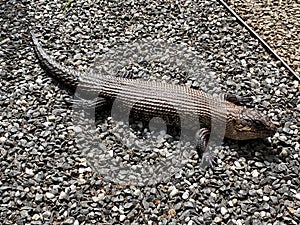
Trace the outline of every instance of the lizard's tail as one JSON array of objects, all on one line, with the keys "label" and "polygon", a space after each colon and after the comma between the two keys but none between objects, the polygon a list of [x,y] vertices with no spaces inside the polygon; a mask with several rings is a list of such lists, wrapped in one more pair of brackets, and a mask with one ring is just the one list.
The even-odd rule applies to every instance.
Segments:
[{"label": "lizard's tail", "polygon": [[30,32],[35,52],[39,61],[44,69],[53,76],[60,82],[64,85],[65,85],[69,88],[74,89],[76,88],[79,82],[79,76],[78,72],[71,70],[68,69],[60,65],[54,60],[45,52],[40,44],[37,39],[34,33],[32,31]]}]

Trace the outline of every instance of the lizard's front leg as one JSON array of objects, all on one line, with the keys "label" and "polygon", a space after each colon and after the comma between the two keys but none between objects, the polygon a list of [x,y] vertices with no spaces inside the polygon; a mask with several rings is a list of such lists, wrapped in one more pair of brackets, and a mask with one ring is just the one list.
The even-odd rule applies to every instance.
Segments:
[{"label": "lizard's front leg", "polygon": [[214,167],[215,161],[214,162],[215,154],[210,148],[209,150],[208,146],[207,146],[210,134],[210,133],[209,129],[205,128],[201,128],[196,134],[196,149],[201,159],[201,167],[203,168],[210,167]]}]

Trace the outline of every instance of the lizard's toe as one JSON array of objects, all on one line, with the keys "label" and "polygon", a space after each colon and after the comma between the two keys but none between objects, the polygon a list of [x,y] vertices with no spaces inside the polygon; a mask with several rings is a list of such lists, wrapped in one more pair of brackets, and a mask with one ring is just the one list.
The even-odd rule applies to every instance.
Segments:
[{"label": "lizard's toe", "polygon": [[215,158],[217,157],[211,152],[204,152],[200,165],[201,168],[204,169],[208,168],[209,167],[213,169],[215,167],[216,163]]}]

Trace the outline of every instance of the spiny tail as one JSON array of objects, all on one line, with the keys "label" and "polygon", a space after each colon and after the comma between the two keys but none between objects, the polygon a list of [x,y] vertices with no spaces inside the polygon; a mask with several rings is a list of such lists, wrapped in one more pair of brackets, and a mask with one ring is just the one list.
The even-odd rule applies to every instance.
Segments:
[{"label": "spiny tail", "polygon": [[30,34],[34,45],[34,49],[38,59],[43,68],[53,76],[60,82],[64,85],[65,85],[69,88],[74,89],[76,88],[79,82],[79,76],[78,72],[71,70],[67,69],[64,67],[58,64],[55,60],[51,59],[49,55],[45,52],[40,44],[37,39],[34,33],[31,30]]}]

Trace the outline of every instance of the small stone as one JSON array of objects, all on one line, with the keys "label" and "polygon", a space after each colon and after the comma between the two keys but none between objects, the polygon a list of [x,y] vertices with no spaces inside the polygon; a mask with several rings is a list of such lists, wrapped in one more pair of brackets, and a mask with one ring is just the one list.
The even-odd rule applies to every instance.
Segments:
[{"label": "small stone", "polygon": [[76,54],[74,57],[75,60],[81,60],[82,59],[81,54]]},{"label": "small stone", "polygon": [[266,216],[266,212],[264,211],[262,211],[259,213],[261,218],[264,218]]},{"label": "small stone", "polygon": [[148,209],[150,205],[148,201],[145,200],[147,199],[143,199],[142,202],[142,204],[145,210],[147,210]]},{"label": "small stone", "polygon": [[175,176],[176,179],[178,179],[182,177],[182,174],[180,173],[176,173]]},{"label": "small stone", "polygon": [[209,210],[211,209],[207,207],[203,207],[202,210],[204,213],[207,212],[211,211]]},{"label": "small stone", "polygon": [[291,207],[287,207],[287,208],[291,214],[294,214],[296,210],[295,209]]},{"label": "small stone", "polygon": [[172,217],[176,216],[176,212],[175,209],[171,209],[168,211],[168,215],[172,216]]},{"label": "small stone", "polygon": [[300,200],[300,193],[298,193],[294,195],[295,198],[299,200]]},{"label": "small stone", "polygon": [[263,196],[263,200],[265,201],[269,201],[271,199],[267,196]]},{"label": "small stone", "polygon": [[209,39],[210,37],[210,35],[206,33],[202,34],[201,33],[201,38],[204,39]]},{"label": "small stone", "polygon": [[228,210],[224,207],[221,207],[221,214],[223,215],[227,214]]},{"label": "small stone", "polygon": [[199,183],[202,184],[204,184],[206,180],[206,179],[207,178],[204,177],[200,178],[200,179]]},{"label": "small stone", "polygon": [[289,134],[290,132],[290,128],[286,127],[282,127],[284,128],[282,129],[285,133]]},{"label": "small stone", "polygon": [[112,211],[116,212],[120,210],[119,209],[117,206],[113,206]]},{"label": "small stone", "polygon": [[60,200],[65,199],[69,198],[68,197],[68,194],[64,192],[61,192],[59,196],[59,198]]},{"label": "small stone", "polygon": [[235,161],[234,164],[237,169],[242,168],[241,163],[240,165],[239,161]]},{"label": "small stone", "polygon": [[235,198],[233,199],[228,202],[229,206],[233,207],[234,206],[237,204],[237,199]]},{"label": "small stone", "polygon": [[46,218],[50,218],[51,214],[51,212],[50,211],[46,211],[42,213],[43,217]]},{"label": "small stone", "polygon": [[242,66],[246,67],[247,65],[247,64],[246,60],[242,59],[241,62]]},{"label": "small stone", "polygon": [[20,191],[18,191],[15,193],[15,197],[19,197],[21,195]]},{"label": "small stone", "polygon": [[173,187],[169,195],[172,199],[176,194],[178,194],[179,191],[178,190],[176,187]]},{"label": "small stone", "polygon": [[294,82],[293,80],[294,87],[297,88],[299,87],[299,82],[300,81],[296,80]]},{"label": "small stone", "polygon": [[189,196],[189,192],[187,191],[185,191],[182,196],[182,197],[184,200],[188,199]]},{"label": "small stone", "polygon": [[49,192],[46,192],[45,196],[49,199],[53,199],[55,196],[55,195]]},{"label": "small stone", "polygon": [[99,201],[99,197],[97,196],[93,196],[92,199],[94,202],[98,202]]},{"label": "small stone", "polygon": [[188,225],[194,225],[195,223],[191,220],[189,220]]},{"label": "small stone", "polygon": [[133,205],[133,203],[127,202],[126,204],[125,202],[124,209],[130,209]]},{"label": "small stone", "polygon": [[265,164],[261,162],[255,162],[255,166],[259,168],[261,168],[265,167]]},{"label": "small stone", "polygon": [[253,178],[254,177],[258,177],[259,176],[259,172],[257,170],[253,170],[251,174]]},{"label": "small stone", "polygon": [[280,96],[281,94],[280,90],[276,90],[275,93],[276,96]]},{"label": "small stone", "polygon": [[193,82],[194,81],[188,80],[185,85],[189,87],[191,87]]},{"label": "small stone", "polygon": [[255,196],[257,194],[256,190],[252,189],[250,189],[249,192],[248,192],[250,196]]},{"label": "small stone", "polygon": [[227,80],[226,83],[228,86],[236,86],[236,83],[231,80]]},{"label": "small stone", "polygon": [[288,138],[285,136],[282,135],[278,137],[279,140],[285,142],[286,142]]},{"label": "small stone", "polygon": [[275,196],[270,196],[270,198],[273,204],[277,204],[278,202],[278,198]]},{"label": "small stone", "polygon": [[73,218],[69,218],[65,220],[63,224],[67,224],[72,225],[74,224],[74,219]]},{"label": "small stone", "polygon": [[192,84],[193,89],[194,88],[198,88],[199,86],[199,82],[198,81],[194,81]]},{"label": "small stone", "polygon": [[0,136],[0,142],[3,143],[7,140],[6,139],[3,135],[1,138]]},{"label": "small stone", "polygon": [[222,222],[222,218],[218,217],[215,217],[214,220],[215,223],[221,223]]},{"label": "small stone", "polygon": [[79,168],[78,171],[79,174],[81,174],[85,173],[86,169],[87,168]]},{"label": "small stone", "polygon": [[104,200],[105,196],[105,193],[99,193],[98,196],[99,200]]},{"label": "small stone", "polygon": [[39,214],[34,214],[32,217],[33,220],[38,220],[40,218]]},{"label": "small stone", "polygon": [[266,83],[271,84],[272,83],[272,79],[268,78],[265,79]]},{"label": "small stone", "polygon": [[42,84],[43,80],[39,78],[37,78],[36,81],[38,84]]},{"label": "small stone", "polygon": [[135,189],[133,193],[135,196],[139,196],[141,193],[140,189]]},{"label": "small stone", "polygon": [[26,174],[32,176],[34,175],[33,170],[33,169],[26,168],[25,171]]},{"label": "small stone", "polygon": [[263,190],[261,189],[259,189],[255,192],[257,192],[257,194],[262,196],[263,194]]},{"label": "small stone", "polygon": [[281,153],[280,151],[280,156],[285,157],[286,157],[290,154],[289,153],[286,149],[282,149]]},{"label": "small stone", "polygon": [[71,192],[72,191],[75,191],[76,189],[76,187],[73,183],[70,187]]},{"label": "small stone", "polygon": [[189,202],[185,202],[184,205],[186,208],[193,208],[194,207],[194,203],[191,201],[187,201]]},{"label": "small stone", "polygon": [[120,222],[124,221],[126,217],[126,216],[122,214],[122,215],[119,216],[119,218]]},{"label": "small stone", "polygon": [[38,201],[42,201],[43,197],[43,195],[42,194],[36,193],[35,200],[35,201],[40,202]]},{"label": "small stone", "polygon": [[48,121],[55,121],[56,117],[53,115],[51,115],[47,117]]},{"label": "small stone", "polygon": [[126,154],[123,158],[124,160],[129,161],[130,159],[130,158],[129,154]]}]

